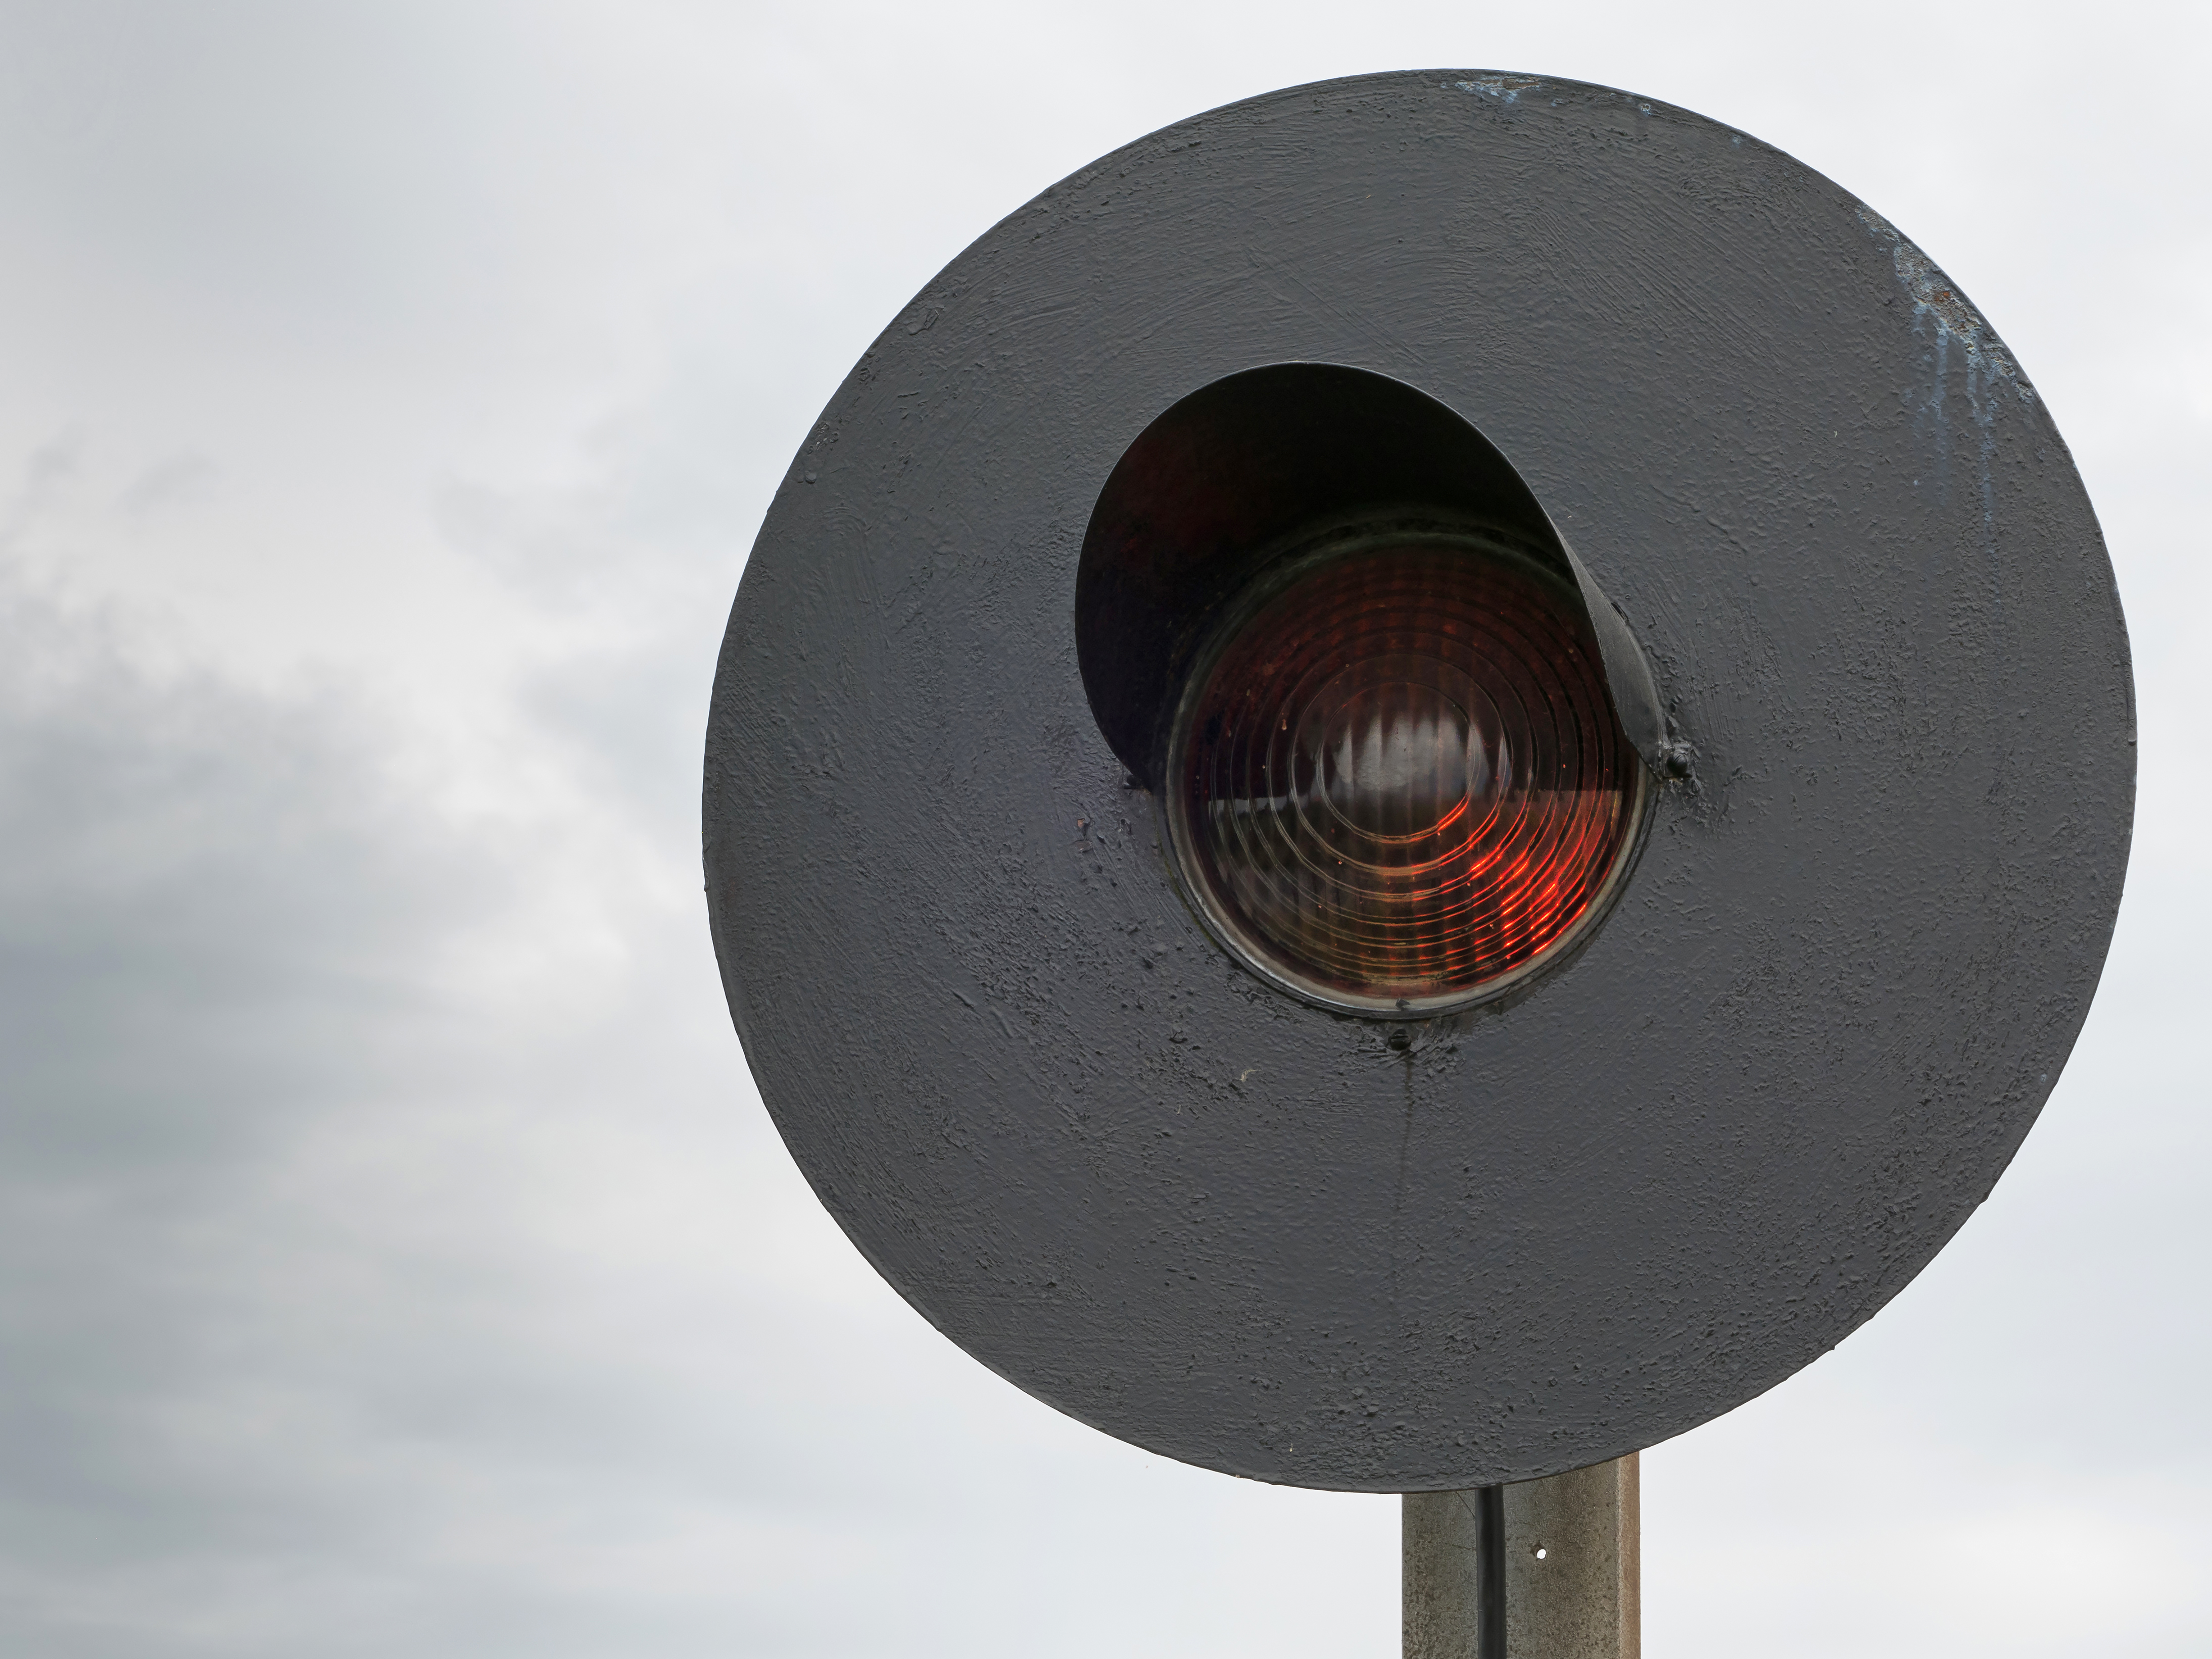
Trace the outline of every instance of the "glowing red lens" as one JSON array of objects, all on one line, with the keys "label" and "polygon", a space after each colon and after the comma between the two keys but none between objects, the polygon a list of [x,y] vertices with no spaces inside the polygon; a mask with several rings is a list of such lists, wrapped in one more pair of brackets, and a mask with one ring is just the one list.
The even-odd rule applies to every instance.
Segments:
[{"label": "glowing red lens", "polygon": [[1643,773],[1609,703],[1595,642],[1571,588],[1532,562],[1456,544],[1407,540],[1342,555],[1310,568],[1261,603],[1200,667],[1180,708],[1170,761],[1169,816],[1180,860],[1216,925],[1257,967],[1310,995],[1353,1008],[1421,1012],[1473,999],[1525,971],[1569,939],[1607,890],[1634,830]]}]

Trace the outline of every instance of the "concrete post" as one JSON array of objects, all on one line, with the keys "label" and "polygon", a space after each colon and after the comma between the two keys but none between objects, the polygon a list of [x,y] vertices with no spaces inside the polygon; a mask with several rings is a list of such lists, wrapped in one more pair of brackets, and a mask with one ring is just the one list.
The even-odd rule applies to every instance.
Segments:
[{"label": "concrete post", "polygon": [[1408,1493],[1402,1499],[1401,1530],[1404,1659],[1504,1659],[1505,1638],[1503,1553],[1502,1486],[1476,1490]]},{"label": "concrete post", "polygon": [[1402,1510],[1403,1659],[1640,1659],[1640,1525],[1638,1459],[1632,1455],[1545,1480],[1479,1491],[1407,1494]]}]

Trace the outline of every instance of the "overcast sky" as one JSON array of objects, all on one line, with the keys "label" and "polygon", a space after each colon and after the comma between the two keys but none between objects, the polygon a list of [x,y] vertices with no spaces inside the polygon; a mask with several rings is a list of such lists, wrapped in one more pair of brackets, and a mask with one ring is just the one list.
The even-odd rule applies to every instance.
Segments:
[{"label": "overcast sky", "polygon": [[879,326],[967,241],[1092,155],[1201,108],[1295,82],[1403,66],[1491,67],[1620,84],[1747,128],[1826,173],[1917,239],[2002,332],[2066,433],[2106,526],[2134,636],[2143,740],[2136,848],[2116,945],[2087,1031],[2015,1169],[1942,1258],[1871,1326],[1787,1385],[1645,1457],[1646,1647],[1653,1659],[2201,1654],[2212,1650],[2211,1203],[2203,1045],[2212,906],[2201,704],[2212,500],[2212,8],[2176,6],[1128,3],[1104,6],[179,4],[0,3],[0,1652],[36,1659],[735,1656],[1391,1656],[1397,1645],[1395,1500],[1273,1490],[1164,1462],[1062,1419],[965,1359],[875,1279],[809,1195],[762,1113],[720,999],[699,893],[697,764],[714,647],[759,515],[811,421]]}]

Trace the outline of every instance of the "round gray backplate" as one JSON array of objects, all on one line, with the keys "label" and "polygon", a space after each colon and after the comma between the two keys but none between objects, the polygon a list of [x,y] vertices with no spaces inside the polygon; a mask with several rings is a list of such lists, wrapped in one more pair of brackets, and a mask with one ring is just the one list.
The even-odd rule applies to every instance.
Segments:
[{"label": "round gray backplate", "polygon": [[[2135,767],[2128,641],[2097,522],[2051,416],[2005,347],[1957,289],[1887,222],[1786,155],[1710,120],[1613,89],[1486,73],[1428,70],[1299,87],[1198,116],[1099,160],[1006,218],[930,283],[874,344],[822,415],[769,512],[733,610],[714,690],[704,788],[708,896],[727,997],[761,1092],[799,1167],[867,1259],[941,1331],[1007,1379],[1085,1422],[1174,1458],[1278,1482],[1378,1491],[1464,1487],[1548,1474],[1655,1443],[1767,1389],[1850,1334],[1921,1269],[1989,1191],[2037,1115],[2080,1029],[2106,953],[2125,868]],[[1214,944],[1179,899],[1153,805],[1099,732],[1077,664],[1076,565],[1100,489],[1132,441],[1178,398],[1242,370],[1291,362],[1342,365],[1401,380],[1458,413],[1510,460],[1644,647],[1691,775],[1665,782],[1626,892],[1584,950],[1516,1000],[1429,1024],[1371,1022],[1306,1006],[1260,982]]]}]

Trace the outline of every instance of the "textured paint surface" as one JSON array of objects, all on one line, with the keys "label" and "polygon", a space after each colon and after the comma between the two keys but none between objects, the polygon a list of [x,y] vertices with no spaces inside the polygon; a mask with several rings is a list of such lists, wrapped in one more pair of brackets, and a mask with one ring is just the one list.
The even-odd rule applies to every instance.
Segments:
[{"label": "textured paint surface", "polygon": [[[916,296],[837,392],[780,490],[748,567],[723,648],[708,741],[704,806],[709,906],[732,1013],[764,1098],[815,1190],[879,1271],[945,1334],[1015,1383],[1091,1424],[1171,1456],[1273,1481],[1376,1491],[1466,1487],[1553,1474],[1655,1443],[1765,1389],[1844,1337],[1911,1278],[1984,1198],[2035,1118],[2080,1028],[2106,952],[2125,865],[2135,763],[2126,634],[2095,519],[2051,417],[1979,314],[1888,224],[1791,158],[1706,119],[1602,88],[1436,70],[1297,88],[1200,116],[1109,155],[1002,222]],[[1586,951],[1503,1010],[1399,1028],[1328,1015],[1265,988],[1214,947],[1176,899],[1148,793],[1130,787],[1086,707],[1073,637],[1075,562],[1098,489],[1132,439],[1179,397],[1243,368],[1305,359],[1396,376],[1461,412],[1510,457],[1638,636],[1694,772],[1667,787],[1628,891]]]}]

